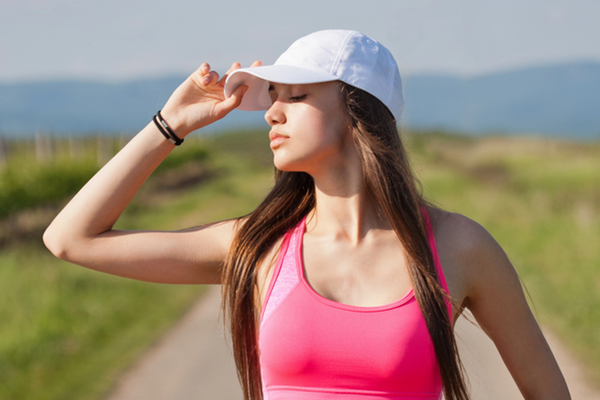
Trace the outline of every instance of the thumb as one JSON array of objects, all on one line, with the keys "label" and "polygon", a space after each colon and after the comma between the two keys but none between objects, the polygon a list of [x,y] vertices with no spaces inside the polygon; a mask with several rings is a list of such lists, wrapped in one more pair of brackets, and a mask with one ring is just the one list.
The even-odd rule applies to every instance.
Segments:
[{"label": "thumb", "polygon": [[248,89],[248,86],[242,85],[233,92],[230,97],[224,100],[219,104],[219,108],[218,113],[223,115],[219,117],[221,118],[240,105],[244,95]]}]

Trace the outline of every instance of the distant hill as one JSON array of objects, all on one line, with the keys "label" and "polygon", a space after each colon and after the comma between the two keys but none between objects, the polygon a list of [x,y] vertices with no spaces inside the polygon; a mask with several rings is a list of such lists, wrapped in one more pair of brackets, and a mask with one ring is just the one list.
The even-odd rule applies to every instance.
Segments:
[{"label": "distant hill", "polygon": [[[0,133],[9,136],[33,134],[37,131],[60,134],[121,133],[137,132],[149,122],[154,114],[163,106],[171,94],[186,77],[181,75],[165,78],[118,83],[75,81],[32,82],[13,84],[0,84]],[[248,124],[255,126],[266,123],[261,114],[237,111],[216,125],[211,130],[234,128]]]},{"label": "distant hill", "polygon": [[581,138],[600,138],[600,63],[576,63],[532,68],[466,79],[448,76],[413,76],[406,80],[404,92],[406,99],[405,123],[412,128],[427,128],[436,127],[470,133],[501,132],[517,133],[521,132],[545,134],[555,136],[571,136]]},{"label": "distant hill", "polygon": [[96,82],[72,81],[34,82],[0,86],[0,131],[11,133],[30,133],[38,130],[69,133],[78,132],[112,132],[136,130],[143,126],[162,105],[168,96],[181,81],[181,78],[166,78],[147,81],[139,81],[115,84]]},{"label": "distant hill", "polygon": [[[600,63],[574,63],[570,64],[539,67],[468,78],[451,76],[419,75],[407,77],[404,83],[404,92],[407,103],[403,123],[410,128],[434,128],[478,134],[489,133],[535,133],[554,136],[585,138],[600,138]],[[0,84],[0,135],[29,135],[37,131],[61,133],[136,132],[148,122],[156,111],[161,108],[172,91],[185,79],[181,76],[117,83],[74,81],[35,82],[12,84]],[[266,126],[262,113],[237,111],[213,127],[212,131],[249,126]]]}]

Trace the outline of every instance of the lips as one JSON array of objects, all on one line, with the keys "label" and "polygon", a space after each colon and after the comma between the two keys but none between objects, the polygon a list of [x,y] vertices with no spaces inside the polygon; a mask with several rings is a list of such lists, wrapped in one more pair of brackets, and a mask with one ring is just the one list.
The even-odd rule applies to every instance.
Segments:
[{"label": "lips", "polygon": [[284,141],[288,139],[288,137],[274,131],[270,131],[269,134],[270,143],[270,147],[273,149],[277,147],[283,143]]}]

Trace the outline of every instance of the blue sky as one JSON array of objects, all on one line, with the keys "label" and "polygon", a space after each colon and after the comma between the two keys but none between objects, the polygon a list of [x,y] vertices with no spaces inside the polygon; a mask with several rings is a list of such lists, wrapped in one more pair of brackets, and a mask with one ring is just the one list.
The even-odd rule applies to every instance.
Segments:
[{"label": "blue sky", "polygon": [[473,0],[450,1],[436,0],[338,0],[255,1],[231,0],[225,3],[183,0],[136,0],[0,0],[0,82],[9,82],[66,78],[113,80],[137,79],[172,74],[188,74],[205,60],[218,70],[226,69],[234,60],[247,64],[257,58],[269,64],[297,38],[316,30],[330,28],[357,29],[386,45],[397,58],[402,75],[431,72],[471,76],[535,65],[587,60],[600,61],[600,1],[567,0],[507,0],[503,1]]}]

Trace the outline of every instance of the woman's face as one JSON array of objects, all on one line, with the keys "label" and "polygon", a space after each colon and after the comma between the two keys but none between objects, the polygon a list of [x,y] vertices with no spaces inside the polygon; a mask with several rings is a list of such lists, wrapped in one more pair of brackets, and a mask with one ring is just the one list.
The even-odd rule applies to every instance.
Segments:
[{"label": "woman's face", "polygon": [[270,83],[269,91],[273,104],[265,114],[265,118],[271,127],[269,135],[271,142],[270,146],[274,154],[274,163],[277,168],[284,171],[303,171],[313,175],[322,169],[342,161],[347,151],[352,151],[354,147],[350,133],[351,121],[345,108],[339,83],[335,81],[315,84],[291,85]]}]

